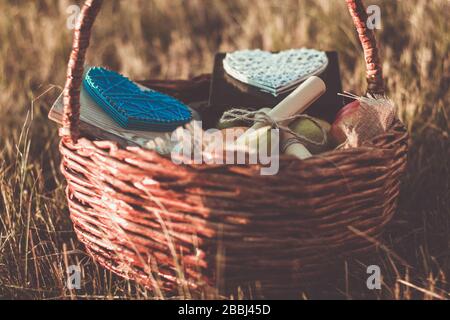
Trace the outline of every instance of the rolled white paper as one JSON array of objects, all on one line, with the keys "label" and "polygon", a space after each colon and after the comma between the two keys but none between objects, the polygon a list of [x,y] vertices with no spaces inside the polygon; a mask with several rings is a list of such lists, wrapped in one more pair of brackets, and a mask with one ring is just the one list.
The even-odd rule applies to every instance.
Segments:
[{"label": "rolled white paper", "polygon": [[274,120],[287,118],[302,113],[323,94],[326,90],[326,86],[323,80],[316,76],[311,76],[289,95],[269,112],[269,116],[271,116]]},{"label": "rolled white paper", "polygon": [[268,107],[257,110],[260,112],[263,112],[267,114],[269,114],[272,109],[270,108],[266,108]]},{"label": "rolled white paper", "polygon": [[[316,76],[311,76],[275,107],[268,112],[269,116],[276,121],[282,120],[304,112],[314,102],[326,91],[326,86],[322,79]],[[255,123],[252,127],[237,139],[237,144],[244,142],[247,137],[247,134],[265,125],[261,123]]]}]

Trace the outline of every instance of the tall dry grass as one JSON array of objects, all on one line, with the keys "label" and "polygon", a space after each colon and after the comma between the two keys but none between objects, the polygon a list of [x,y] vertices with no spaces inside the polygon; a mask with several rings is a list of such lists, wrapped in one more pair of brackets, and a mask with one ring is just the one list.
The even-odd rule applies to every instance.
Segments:
[{"label": "tall dry grass", "polygon": [[[14,1],[0,0],[0,158],[0,298],[152,298],[153,294],[99,268],[82,250],[74,235],[68,216],[64,195],[64,181],[58,172],[57,129],[46,117],[49,107],[63,86],[72,33],[66,28],[67,8],[73,2],[66,0]],[[389,225],[378,255],[372,258],[383,270],[383,290],[374,292],[366,290],[365,281],[357,271],[358,266],[349,266],[342,275],[338,275],[338,284],[313,293],[299,293],[299,297],[386,298],[448,298],[450,267],[450,156],[449,123],[450,99],[448,90],[450,78],[450,4],[447,0],[386,1],[369,1],[381,7],[383,29],[376,33],[382,45],[383,64],[390,96],[399,106],[399,114],[408,127],[411,137],[408,173],[403,186],[400,207],[394,222]],[[345,89],[357,93],[364,90],[364,66],[361,50],[343,0],[257,0],[190,0],[116,1],[107,1],[97,22],[88,56],[89,63],[108,66],[134,78],[184,78],[211,70],[214,52],[243,48],[259,48],[274,50],[305,46],[338,51],[341,59],[341,72]],[[65,271],[68,264],[80,264],[83,269],[83,288],[79,291],[69,291],[65,285]]]}]

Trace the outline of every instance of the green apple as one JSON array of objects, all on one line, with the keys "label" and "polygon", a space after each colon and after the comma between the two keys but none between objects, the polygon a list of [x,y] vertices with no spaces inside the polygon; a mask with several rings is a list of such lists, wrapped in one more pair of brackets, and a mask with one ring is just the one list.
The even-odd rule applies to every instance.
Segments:
[{"label": "green apple", "polygon": [[[314,121],[310,119],[306,118],[299,118],[291,123],[288,127],[296,133],[296,134],[301,135],[313,141],[319,143],[324,140],[322,127],[327,135],[327,141],[329,141],[329,134],[331,127],[329,123],[321,119],[314,118],[313,117]],[[318,154],[327,151],[332,147],[329,142],[323,146],[319,146],[314,144],[308,143],[304,143],[305,147],[313,154]]]}]

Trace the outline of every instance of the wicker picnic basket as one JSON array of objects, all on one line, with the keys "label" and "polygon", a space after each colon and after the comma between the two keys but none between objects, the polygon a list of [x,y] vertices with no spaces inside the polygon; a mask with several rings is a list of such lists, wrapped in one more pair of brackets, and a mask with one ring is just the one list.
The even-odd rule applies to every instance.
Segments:
[{"label": "wicker picnic basket", "polygon": [[[405,169],[407,149],[407,132],[398,119],[389,131],[358,148],[332,151],[303,161],[290,157],[281,157],[279,174],[272,176],[260,176],[259,165],[176,165],[168,158],[151,151],[135,147],[124,147],[113,141],[97,141],[79,133],[79,101],[85,54],[89,44],[91,28],[102,4],[102,0],[87,0],[82,10],[80,22],[75,31],[64,93],[64,126],[61,130],[62,171],[68,183],[67,194],[71,217],[77,236],[98,263],[117,274],[137,282],[161,295],[167,292],[197,292],[211,288],[229,289],[238,285],[244,288],[252,286],[281,292],[320,280],[334,266],[345,260],[370,251],[395,212],[401,176]],[[360,0],[346,0],[364,50],[369,94],[383,94],[384,89],[381,66],[374,34],[364,25],[368,18]],[[208,76],[190,81],[149,81],[148,85],[172,94],[187,102],[195,96],[207,96]]]}]

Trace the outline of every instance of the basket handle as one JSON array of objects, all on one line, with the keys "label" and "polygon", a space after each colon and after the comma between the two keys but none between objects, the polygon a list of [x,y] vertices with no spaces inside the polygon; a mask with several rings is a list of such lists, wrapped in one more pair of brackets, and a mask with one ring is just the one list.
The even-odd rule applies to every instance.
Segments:
[{"label": "basket handle", "polygon": [[[68,64],[67,77],[64,89],[64,104],[63,127],[60,131],[60,136],[70,136],[72,140],[76,143],[79,137],[80,90],[83,76],[85,56],[89,43],[92,27],[102,4],[103,0],[86,0],[81,11],[77,25],[74,31],[74,35],[71,54]],[[374,32],[365,26],[368,18],[362,0],[346,0],[347,5],[360,39],[364,53],[366,65],[366,76],[368,84],[367,92],[373,94],[384,94],[384,85],[382,73],[382,68]]]}]

